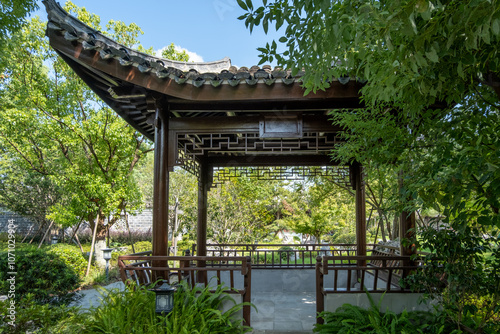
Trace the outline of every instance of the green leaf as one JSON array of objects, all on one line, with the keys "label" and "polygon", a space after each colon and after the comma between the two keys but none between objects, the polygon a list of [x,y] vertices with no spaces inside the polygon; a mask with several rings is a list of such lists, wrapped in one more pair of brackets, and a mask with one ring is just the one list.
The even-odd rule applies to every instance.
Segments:
[{"label": "green leaf", "polygon": [[284,43],[286,43],[288,41],[287,37],[283,36],[279,38],[279,42]]},{"label": "green leaf", "polygon": [[435,47],[431,47],[430,51],[426,53],[427,58],[433,62],[437,63],[438,61],[439,63],[439,58],[435,49],[433,48]]},{"label": "green leaf", "polygon": [[410,22],[411,26],[412,27],[415,34],[417,34],[418,33],[417,26],[415,22],[414,13],[412,12],[409,17]]},{"label": "green leaf", "polygon": [[465,78],[465,74],[464,74],[462,62],[459,62],[457,66],[457,72],[460,78],[461,77],[462,79]]},{"label": "green leaf", "polygon": [[248,11],[248,6],[241,0],[237,0],[238,5],[239,5],[243,10]]},{"label": "green leaf", "polygon": [[253,10],[253,5],[252,0],[245,0],[247,7],[249,10]]},{"label": "green leaf", "polygon": [[416,52],[414,56],[416,60],[419,67],[426,67],[428,64],[424,57],[423,56],[420,52]]},{"label": "green leaf", "polygon": [[498,36],[500,33],[500,20],[497,18],[495,18],[492,23],[491,25],[491,29],[493,33],[493,34]]}]

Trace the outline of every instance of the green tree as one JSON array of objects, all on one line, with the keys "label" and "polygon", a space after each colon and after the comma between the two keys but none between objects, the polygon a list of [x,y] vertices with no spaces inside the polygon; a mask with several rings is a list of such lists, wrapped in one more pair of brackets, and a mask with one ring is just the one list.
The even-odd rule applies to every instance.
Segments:
[{"label": "green tree", "polygon": [[[124,209],[132,211],[139,207],[141,200],[136,184],[132,180],[132,171],[147,153],[152,151],[151,144],[101,101],[50,48],[44,36],[45,24],[36,17],[9,39],[5,49],[10,52],[3,58],[6,64],[0,84],[1,115],[0,120],[0,134],[7,154],[2,154],[2,163],[13,163],[18,170],[26,169],[39,174],[41,179],[48,179],[65,193],[65,201],[52,204],[47,217],[64,226],[70,226],[84,219],[97,228],[98,239],[103,239],[107,231],[119,218],[119,213]],[[134,46],[146,52],[153,52],[153,48],[145,49],[141,47],[137,38],[142,31],[134,24],[128,25],[118,21],[109,21],[106,31],[100,27],[100,18],[69,2],[64,9],[74,12],[79,19],[96,29],[102,31],[130,47]]]},{"label": "green tree", "polygon": [[173,60],[188,62],[189,60],[189,56],[185,50],[179,51],[175,49],[175,47],[174,43],[169,44],[163,51],[162,49],[162,57]]},{"label": "green tree", "polygon": [[0,40],[7,37],[21,28],[24,19],[29,13],[38,8],[36,1],[32,0],[2,0],[0,3]]},{"label": "green tree", "polygon": [[370,83],[361,90],[370,107],[382,101],[398,107],[419,112],[439,100],[456,103],[472,93],[481,85],[491,85],[500,94],[498,45],[500,34],[500,2],[485,0],[458,0],[438,1],[416,0],[391,1],[351,0],[330,1],[280,0],[270,2],[263,0],[263,5],[255,9],[251,0],[245,1],[238,0],[239,5],[248,12],[240,17],[250,29],[260,24],[267,33],[270,24],[275,23],[277,29],[284,26],[284,34],[279,40],[286,49],[282,52],[275,41],[261,49],[262,62],[277,59],[279,65],[298,71],[305,68],[304,84],[309,91],[329,87],[327,79],[348,76],[366,79]]},{"label": "green tree", "polygon": [[208,193],[209,206],[208,215],[208,230],[209,238],[218,243],[237,243],[270,240],[276,237],[279,232],[287,228],[282,219],[286,196],[285,183],[280,181],[265,181],[250,177],[239,177],[223,182]]},{"label": "green tree", "polygon": [[64,197],[60,189],[49,177],[40,174],[32,170],[21,167],[23,163],[11,161],[20,157],[9,156],[8,150],[0,149],[2,159],[0,159],[0,200],[1,206],[28,218],[33,222],[36,232],[33,237],[43,232],[44,228],[50,225],[47,216],[51,207],[60,201],[64,201]]},{"label": "green tree", "polygon": [[63,61],[56,58],[43,37],[45,24],[38,19],[34,19],[9,41],[10,56],[7,71],[9,78],[2,83],[1,95],[3,112],[0,122],[0,134],[7,145],[11,153],[23,158],[23,166],[49,178],[62,189],[64,193],[69,194],[69,203],[58,203],[52,206],[50,216],[54,220],[64,226],[71,226],[84,217],[89,221],[93,228],[96,223],[99,237],[104,238],[106,232],[117,218],[105,224],[105,217],[118,212],[127,205],[132,206],[137,202],[135,186],[130,182],[130,174],[136,164],[149,148],[144,137],[140,136],[111,110],[107,107],[83,84]]},{"label": "green tree", "polygon": [[[287,200],[292,209],[284,219],[289,221],[291,229],[296,232],[315,237],[316,242],[326,239],[336,242],[340,240],[344,241],[352,239],[348,236],[352,234],[355,228],[354,199],[350,193],[328,178],[316,177],[299,182],[295,182],[294,187]],[[329,237],[325,237],[328,233]]]}]

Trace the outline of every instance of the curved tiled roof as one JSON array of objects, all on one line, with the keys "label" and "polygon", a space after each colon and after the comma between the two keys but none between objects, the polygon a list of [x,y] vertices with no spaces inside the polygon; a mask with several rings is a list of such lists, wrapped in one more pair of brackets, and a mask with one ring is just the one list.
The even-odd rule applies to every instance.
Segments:
[{"label": "curved tiled roof", "polygon": [[[235,68],[228,57],[218,61],[208,62],[181,62],[153,56],[128,48],[107,37],[100,32],[86,25],[66,12],[60,5],[53,0],[44,0],[49,20],[47,29],[60,32],[67,41],[80,43],[84,49],[97,51],[103,60],[116,59],[124,67],[133,66],[143,73],[150,73],[161,79],[169,78],[180,84],[190,84],[198,88],[204,85],[210,85],[216,87],[222,84],[227,84],[231,86],[236,86],[240,84],[254,85],[260,83],[271,85],[277,82],[289,85],[301,80],[302,71],[292,76],[291,70],[284,70],[279,67],[273,69],[270,65]],[[352,78],[347,77],[337,79],[342,84],[347,84]]]},{"label": "curved tiled roof", "polygon": [[[304,96],[304,90],[299,83],[304,74],[303,70],[293,76],[291,71],[269,66],[235,67],[228,58],[212,62],[195,63],[175,61],[152,56],[123,46],[100,32],[86,25],[65,11],[53,0],[43,0],[48,14],[47,34],[50,44],[62,58],[91,89],[133,127],[153,141],[156,129],[154,118],[158,108],[166,110],[171,124],[187,124],[191,127],[203,128],[203,134],[197,134],[197,147],[213,141],[212,134],[221,135],[238,125],[239,137],[234,133],[228,143],[240,143],[241,138],[254,138],[259,126],[259,119],[268,115],[271,123],[274,117],[285,118],[292,114],[301,120],[304,115],[304,138],[292,144],[301,146],[300,151],[318,154],[317,142],[322,140],[328,144],[335,141],[335,129],[331,128],[326,115],[328,110],[342,108],[354,109],[362,106],[359,91],[364,83],[350,78],[331,79],[329,88]],[[254,144],[262,150],[264,143],[259,141]],[[275,147],[274,139],[268,139],[273,143],[264,145]],[[251,133],[243,134],[250,125]]]}]

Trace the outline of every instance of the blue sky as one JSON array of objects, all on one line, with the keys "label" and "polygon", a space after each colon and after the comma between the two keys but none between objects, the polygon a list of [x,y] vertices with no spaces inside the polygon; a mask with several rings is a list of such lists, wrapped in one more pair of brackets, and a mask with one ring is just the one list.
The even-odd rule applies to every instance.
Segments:
[{"label": "blue sky", "polygon": [[[257,47],[261,47],[272,40],[280,37],[276,32],[270,31],[266,36],[260,27],[255,28],[252,34],[246,28],[243,22],[236,19],[245,12],[237,5],[236,0],[122,0],[72,0],[77,6],[84,7],[89,11],[100,16],[102,25],[111,19],[120,20],[128,24],[134,22],[140,26],[145,33],[140,38],[142,45],[147,48],[151,46],[158,50],[172,43],[198,55],[205,61],[214,61],[228,56],[236,67],[257,65],[259,61]],[[40,10],[36,13],[43,19],[47,19],[43,4],[39,1]],[[65,0],[58,0],[62,5]]]}]

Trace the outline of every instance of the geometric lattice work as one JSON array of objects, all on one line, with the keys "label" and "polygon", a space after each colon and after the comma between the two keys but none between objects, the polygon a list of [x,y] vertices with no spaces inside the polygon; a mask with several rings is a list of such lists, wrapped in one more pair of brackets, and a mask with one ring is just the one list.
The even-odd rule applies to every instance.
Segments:
[{"label": "geometric lattice work", "polygon": [[329,153],[332,149],[339,141],[335,134],[312,132],[304,133],[301,138],[288,139],[266,138],[260,138],[258,132],[241,132],[243,133],[233,134],[221,133],[217,134],[213,133],[206,134],[178,133],[176,140],[177,147],[185,157],[192,156],[203,156],[209,152],[214,153],[228,153],[240,155],[248,153],[255,154],[272,154],[309,153],[314,154],[325,153]]},{"label": "geometric lattice work", "polygon": [[269,166],[261,167],[241,167],[235,166],[233,167],[220,167],[214,168],[213,181],[214,186],[230,180],[234,178],[245,177],[261,180],[303,180],[310,177],[320,176],[325,177],[343,186],[351,186],[348,166],[302,166],[288,167],[284,166],[268,167]]}]

